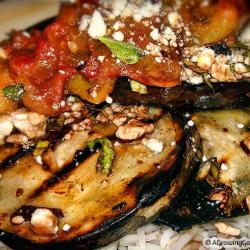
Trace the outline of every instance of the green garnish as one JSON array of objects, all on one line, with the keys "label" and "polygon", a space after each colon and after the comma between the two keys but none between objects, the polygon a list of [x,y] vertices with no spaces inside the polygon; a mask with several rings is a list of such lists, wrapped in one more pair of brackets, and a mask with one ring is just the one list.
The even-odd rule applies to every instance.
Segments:
[{"label": "green garnish", "polygon": [[22,84],[14,84],[16,85],[12,85],[5,87],[2,91],[4,96],[14,101],[19,101],[21,99],[25,92],[24,87],[24,85]]},{"label": "green garnish", "polygon": [[206,77],[206,74],[203,74],[203,77],[204,81],[207,85],[209,87],[212,89],[213,93],[215,93],[215,90],[213,85],[210,80]]},{"label": "green garnish", "polygon": [[186,60],[185,59],[184,64],[185,66],[190,69],[199,74],[205,73],[208,72],[204,70],[194,63],[190,61]]},{"label": "green garnish", "polygon": [[135,64],[139,61],[142,56],[142,53],[139,48],[134,45],[131,43],[124,42],[115,40],[107,37],[100,37],[99,40],[106,45],[117,58],[124,62],[128,64]]},{"label": "green garnish", "polygon": [[145,94],[149,93],[147,91],[147,87],[144,85],[134,80],[130,80],[130,86],[133,92],[137,92],[141,94]]},{"label": "green garnish", "polygon": [[36,145],[34,152],[33,150],[33,155],[35,156],[42,155],[44,151],[48,148],[50,143],[48,142],[50,141],[39,141]]},{"label": "green garnish", "polygon": [[98,160],[97,166],[97,170],[102,172],[106,174],[109,174],[111,171],[112,164],[115,157],[115,154],[113,148],[112,143],[109,139],[105,138],[100,138],[88,143],[87,146],[90,150],[93,150],[97,148],[98,147],[100,147],[101,152],[99,157]]}]

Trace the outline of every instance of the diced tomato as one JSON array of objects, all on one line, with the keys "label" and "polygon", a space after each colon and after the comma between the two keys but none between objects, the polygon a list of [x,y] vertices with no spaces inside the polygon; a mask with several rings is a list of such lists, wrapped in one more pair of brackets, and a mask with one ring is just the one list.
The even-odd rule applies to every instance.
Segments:
[{"label": "diced tomato", "polygon": [[[49,116],[55,116],[65,111],[67,107],[60,108],[60,101],[64,95],[65,83],[69,76],[69,74],[57,74],[52,78],[46,82],[40,85],[35,86],[33,85],[27,85],[25,89],[26,93],[22,99],[25,106],[36,112]],[[73,74],[71,71],[70,75]]]}]

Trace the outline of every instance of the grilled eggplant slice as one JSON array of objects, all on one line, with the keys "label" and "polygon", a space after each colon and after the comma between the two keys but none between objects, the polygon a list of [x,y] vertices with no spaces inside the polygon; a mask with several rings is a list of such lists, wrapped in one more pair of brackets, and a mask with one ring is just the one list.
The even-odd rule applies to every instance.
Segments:
[{"label": "grilled eggplant slice", "polygon": [[[13,248],[24,249],[45,249],[49,247],[53,249],[90,249],[107,244],[142,224],[155,218],[163,208],[168,207],[170,203],[178,194],[189,177],[198,161],[193,151],[189,150],[193,143],[188,139],[188,146],[183,167],[180,166],[184,147],[180,147],[180,142],[184,132],[180,126],[169,114],[165,114],[159,120],[154,123],[155,129],[153,133],[147,135],[148,139],[153,138],[163,142],[163,151],[157,154],[144,145],[141,139],[131,142],[118,142],[113,136],[115,132],[114,126],[106,130],[102,127],[95,128],[85,136],[81,132],[67,142],[63,142],[54,149],[49,149],[43,154],[45,165],[38,164],[30,154],[24,156],[13,165],[6,169],[1,169],[1,197],[8,195],[8,199],[1,198],[1,221],[0,226],[2,231],[1,240]],[[114,147],[115,157],[110,175],[95,171],[100,152],[96,151],[92,152],[86,146],[86,142],[103,137],[109,137]],[[48,234],[40,227],[36,228],[33,218],[40,210],[53,217],[56,224],[55,234]],[[62,161],[57,158],[63,153],[67,155]],[[65,225],[70,225],[67,230],[65,230]]]},{"label": "grilled eggplant slice", "polygon": [[127,105],[139,103],[145,105],[154,105],[172,108],[182,110],[190,110],[194,109],[196,110],[237,107],[244,107],[250,104],[250,85],[248,82],[226,83],[218,83],[214,84],[214,92],[207,84],[195,85],[191,85],[187,83],[184,83],[180,86],[169,88],[147,87],[147,94],[141,94],[136,92],[132,92],[127,78],[119,78],[111,95],[114,100],[122,104]]},{"label": "grilled eggplant slice", "polygon": [[197,127],[202,140],[203,152],[203,161],[200,166],[198,173],[194,176],[170,210],[163,213],[160,217],[160,221],[169,225],[176,230],[181,230],[194,224],[201,223],[221,218],[227,218],[249,213],[250,177],[250,168],[249,145],[250,134],[249,130],[250,120],[250,110],[236,110],[216,111],[200,112],[193,114],[192,119]]}]

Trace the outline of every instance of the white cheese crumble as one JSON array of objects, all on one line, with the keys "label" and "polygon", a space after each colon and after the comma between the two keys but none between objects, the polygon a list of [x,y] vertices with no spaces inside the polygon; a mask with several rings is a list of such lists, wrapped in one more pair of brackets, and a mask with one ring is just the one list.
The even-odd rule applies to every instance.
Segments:
[{"label": "white cheese crumble", "polygon": [[58,70],[59,74],[63,74],[67,73],[63,70],[59,70],[59,72]]},{"label": "white cheese crumble", "polygon": [[202,162],[206,162],[208,160],[206,156],[203,156],[202,158]]},{"label": "white cheese crumble", "polygon": [[155,15],[159,14],[162,6],[162,2],[160,1],[157,3],[152,3],[152,1],[150,0],[141,1],[143,0],[136,1],[118,0],[102,0],[100,1],[104,8],[111,9],[111,12],[109,16],[110,18],[113,17],[121,16],[122,18],[131,17],[137,22],[139,22],[144,18],[149,18]]},{"label": "white cheese crumble", "polygon": [[101,14],[98,10],[95,10],[91,19],[88,31],[89,36],[95,39],[99,37],[105,36],[107,31],[107,28],[103,18]]},{"label": "white cheese crumble", "polygon": [[144,145],[150,149],[151,150],[157,153],[158,153],[162,152],[163,148],[164,147],[163,142],[159,141],[160,140],[153,138],[149,138],[151,139],[143,139],[142,141],[143,145]]},{"label": "white cheese crumble", "polygon": [[226,171],[229,169],[227,165],[224,163],[222,163],[221,166],[221,170]]},{"label": "white cheese crumble", "polygon": [[39,155],[35,157],[36,162],[41,165],[43,165],[43,163],[41,155]]},{"label": "white cheese crumble", "polygon": [[101,63],[102,62],[105,60],[105,56],[98,56],[97,60],[98,59]]},{"label": "white cheese crumble", "polygon": [[241,123],[237,124],[237,128],[241,129],[244,128],[244,124],[239,124]]},{"label": "white cheese crumble", "polygon": [[187,124],[189,127],[193,127],[194,125],[194,121],[190,120],[189,120]]},{"label": "white cheese crumble", "polygon": [[106,103],[111,104],[112,104],[113,100],[109,95],[106,99]]},{"label": "white cheese crumble", "polygon": [[91,19],[91,17],[87,15],[83,15],[80,21],[79,30],[82,31],[86,30],[88,27],[90,23]]},{"label": "white cheese crumble", "polygon": [[120,31],[116,31],[118,32],[114,32],[112,36],[115,40],[122,41],[124,40],[124,34]]},{"label": "white cheese crumble", "polygon": [[63,227],[63,231],[68,232],[70,230],[71,226],[67,224],[66,223]]},{"label": "white cheese crumble", "polygon": [[173,27],[175,27],[179,25],[181,21],[181,19],[180,15],[176,12],[171,12],[168,14],[168,18],[169,24]]},{"label": "white cheese crumble", "polygon": [[150,35],[152,39],[156,41],[157,39],[158,41],[159,35],[159,30],[156,28],[155,28],[151,31]]}]

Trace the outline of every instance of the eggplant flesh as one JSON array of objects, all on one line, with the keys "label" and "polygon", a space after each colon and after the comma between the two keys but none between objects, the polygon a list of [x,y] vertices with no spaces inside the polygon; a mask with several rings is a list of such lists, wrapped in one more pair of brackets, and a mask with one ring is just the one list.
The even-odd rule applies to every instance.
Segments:
[{"label": "eggplant flesh", "polygon": [[[147,139],[154,138],[163,142],[164,147],[161,153],[156,154],[142,143],[142,139],[131,142],[120,142],[114,147],[115,157],[112,167],[112,173],[108,175],[95,171],[100,151],[90,152],[86,147],[86,143],[97,138],[108,137],[115,146],[114,134],[117,128],[103,129],[107,124],[98,126],[84,136],[84,132],[79,132],[67,142],[62,142],[53,149],[48,149],[43,155],[43,162],[47,162],[45,167],[38,164],[30,152],[23,156],[11,166],[1,169],[1,184],[0,195],[2,203],[0,207],[0,227],[2,232],[0,238],[5,243],[15,249],[91,249],[108,244],[141,225],[156,218],[160,211],[169,206],[170,202],[176,197],[191,174],[197,163],[196,154],[189,150],[192,142],[188,140],[185,160],[182,166],[183,153],[185,142],[181,126],[168,114],[164,114],[160,119],[154,122],[155,131],[147,135]],[[30,217],[37,208],[46,208],[58,215],[58,233],[51,235],[41,235],[31,227]],[[25,222],[18,225],[11,223],[12,218],[17,215],[25,217]],[[70,225],[70,230],[66,231],[62,230],[64,225]],[[63,151],[65,156],[58,161],[58,155],[62,155]],[[170,143],[176,141],[176,146]]]},{"label": "eggplant flesh", "polygon": [[119,78],[111,95],[113,100],[124,105],[138,104],[149,105],[154,105],[181,110],[203,110],[224,108],[243,107],[250,105],[250,86],[249,82],[218,83],[214,83],[214,92],[206,83],[199,85],[192,85],[183,82],[180,86],[169,88],[147,87],[147,94],[140,94],[132,91],[127,78]]},{"label": "eggplant flesh", "polygon": [[233,110],[199,112],[192,114],[192,120],[194,121],[201,138],[203,150],[203,162],[201,163],[197,173],[192,177],[182,193],[174,202],[171,208],[160,215],[158,222],[166,224],[178,231],[188,228],[195,224],[202,223],[217,219],[221,219],[233,217],[249,213],[249,203],[247,207],[247,198],[250,194],[250,160],[247,141],[250,139],[250,110],[231,109]]}]

